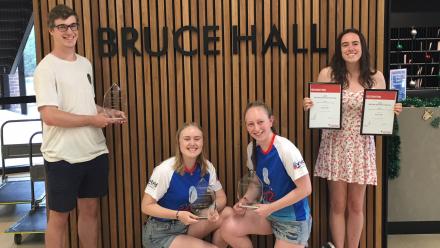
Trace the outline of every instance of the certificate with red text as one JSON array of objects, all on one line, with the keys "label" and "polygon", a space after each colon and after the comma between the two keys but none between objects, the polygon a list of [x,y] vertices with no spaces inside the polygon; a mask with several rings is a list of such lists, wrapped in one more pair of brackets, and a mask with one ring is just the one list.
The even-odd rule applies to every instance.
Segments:
[{"label": "certificate with red text", "polygon": [[394,113],[393,109],[397,99],[398,91],[396,90],[387,90],[365,89],[364,92],[364,96],[362,116],[361,127],[361,134],[368,135],[391,135],[393,132],[394,117]]},{"label": "certificate with red text", "polygon": [[341,128],[342,87],[342,85],[337,83],[309,83],[309,92],[313,105],[309,111],[309,128],[339,129]]}]

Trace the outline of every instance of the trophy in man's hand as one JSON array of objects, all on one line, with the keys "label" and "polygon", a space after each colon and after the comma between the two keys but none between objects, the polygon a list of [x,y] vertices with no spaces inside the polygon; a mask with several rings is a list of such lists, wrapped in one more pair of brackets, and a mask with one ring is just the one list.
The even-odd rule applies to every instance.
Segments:
[{"label": "trophy in man's hand", "polygon": [[216,199],[215,191],[211,188],[206,180],[203,177],[196,186],[190,187],[189,192],[189,197],[190,209],[192,213],[198,216],[198,219],[207,219],[209,214],[210,215],[214,214],[216,210],[216,206],[215,197]]},{"label": "trophy in man's hand", "polygon": [[122,120],[126,119],[125,115],[122,113],[126,112],[127,102],[127,98],[125,92],[123,92],[117,83],[113,83],[111,87],[105,92],[103,102],[103,110],[104,112],[107,116],[116,120]]},{"label": "trophy in man's hand", "polygon": [[255,171],[251,171],[241,179],[239,180],[238,184],[237,197],[241,202],[238,206],[245,208],[256,209],[258,208],[257,204],[261,203],[263,198],[263,185],[261,181],[256,174]]}]

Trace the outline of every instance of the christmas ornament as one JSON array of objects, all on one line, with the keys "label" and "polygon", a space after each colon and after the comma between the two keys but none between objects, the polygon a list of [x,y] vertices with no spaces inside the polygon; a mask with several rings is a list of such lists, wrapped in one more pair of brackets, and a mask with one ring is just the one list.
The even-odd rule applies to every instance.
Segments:
[{"label": "christmas ornament", "polygon": [[429,53],[425,53],[425,58],[426,60],[430,60],[431,59],[431,55]]},{"label": "christmas ornament", "polygon": [[413,39],[415,38],[417,34],[417,30],[413,27],[412,26],[411,32],[410,32]]}]

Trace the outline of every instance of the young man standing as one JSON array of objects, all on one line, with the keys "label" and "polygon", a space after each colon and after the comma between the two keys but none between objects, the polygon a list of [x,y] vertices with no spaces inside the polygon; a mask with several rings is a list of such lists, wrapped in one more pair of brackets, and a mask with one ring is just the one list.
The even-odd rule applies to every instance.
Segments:
[{"label": "young man standing", "polygon": [[91,63],[85,58],[75,53],[79,25],[77,14],[70,8],[64,5],[58,5],[49,12],[48,23],[49,31],[53,39],[53,49],[50,54],[44,57],[35,70],[34,80],[37,103],[43,122],[43,141],[41,149],[46,166],[48,185],[47,191],[49,210],[49,220],[45,239],[46,247],[64,247],[64,243],[67,227],[69,212],[78,206],[78,233],[82,247],[97,247],[98,241],[98,215],[99,197],[107,195],[108,181],[108,151],[103,133],[101,129],[110,124],[116,123],[120,124],[126,122],[125,113],[115,110],[110,110],[113,116],[121,117],[119,119],[111,118],[103,112],[103,108],[96,105],[94,99],[93,72]]}]

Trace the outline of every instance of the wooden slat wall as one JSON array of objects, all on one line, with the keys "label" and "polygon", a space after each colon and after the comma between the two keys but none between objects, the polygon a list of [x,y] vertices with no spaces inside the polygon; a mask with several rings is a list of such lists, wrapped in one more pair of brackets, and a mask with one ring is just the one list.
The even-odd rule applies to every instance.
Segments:
[{"label": "wooden slat wall", "polygon": [[[307,92],[306,82],[316,80],[319,70],[326,66],[334,48],[337,34],[345,28],[352,27],[360,29],[366,36],[374,64],[383,70],[385,0],[233,0],[227,1],[196,0],[33,0],[38,61],[48,53],[52,46],[46,23],[48,11],[58,3],[68,4],[77,11],[82,25],[77,51],[91,60],[94,66],[97,102],[101,102],[105,89],[109,88],[112,82],[118,82],[128,95],[128,124],[121,127],[106,128],[105,132],[107,137],[111,160],[109,195],[101,201],[101,247],[141,247],[141,228],[144,218],[140,211],[140,202],[147,179],[156,164],[175,153],[175,131],[184,121],[197,121],[203,126],[209,159],[216,165],[220,179],[227,193],[228,201],[231,205],[235,198],[235,182],[243,174],[245,161],[245,148],[249,138],[243,124],[243,109],[248,101],[262,99],[273,107],[279,133],[293,141],[301,150],[312,174],[319,144],[319,133],[308,129],[301,103]],[[318,247],[329,238],[326,182],[313,177],[313,193],[310,198],[314,223],[309,247]],[[360,247],[381,247],[382,188],[380,179],[378,186],[367,190],[365,227]],[[129,52],[125,58],[122,54],[120,27],[133,27],[143,36],[143,27],[151,27],[152,51],[162,50],[163,26],[168,26],[168,53],[158,58],[149,56],[144,50],[142,36],[136,43],[137,50],[144,51],[142,56],[136,56]],[[97,27],[110,27],[118,32],[118,54],[111,58],[99,57]],[[232,25],[238,25],[240,35],[251,34],[251,25],[256,25],[257,37],[257,54],[252,54],[251,42],[240,42],[238,55],[232,53]],[[191,25],[199,28],[199,34],[186,32],[178,42],[185,50],[198,49],[198,54],[192,57],[184,56],[173,49],[173,31],[185,25]],[[210,43],[209,48],[222,51],[218,56],[205,56],[203,46],[203,28],[207,25],[219,25],[216,35],[220,39],[216,44]],[[272,25],[276,25],[288,50],[287,55],[277,48],[269,49],[266,54],[262,54],[263,43],[267,38]],[[312,24],[317,24],[318,32],[318,47],[329,47],[329,53],[310,53],[311,29]],[[66,241],[70,247],[79,247],[76,229],[76,213],[72,212],[69,235]],[[310,49],[308,53],[293,53],[293,24],[298,24],[298,47]],[[270,237],[253,237],[256,247],[272,247],[274,239]],[[377,144],[379,179],[382,174],[382,141],[378,137]]]}]

